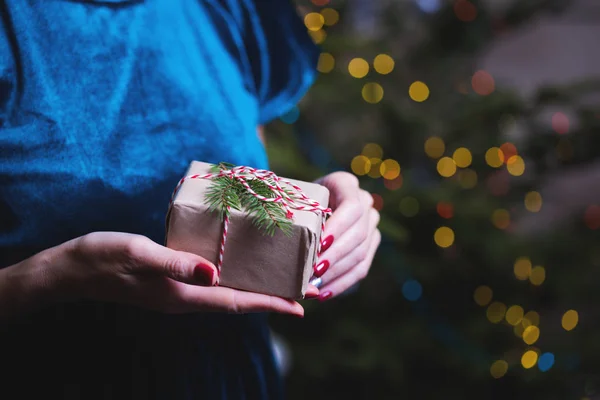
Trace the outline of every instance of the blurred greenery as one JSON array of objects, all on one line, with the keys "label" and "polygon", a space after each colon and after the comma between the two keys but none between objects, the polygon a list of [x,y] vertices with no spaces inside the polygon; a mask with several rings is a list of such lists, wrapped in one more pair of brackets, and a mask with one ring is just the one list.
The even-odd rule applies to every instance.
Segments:
[{"label": "blurred greenery", "polygon": [[[302,321],[274,315],[271,326],[291,344],[293,366],[287,381],[288,399],[324,398],[574,399],[593,398],[598,390],[600,343],[596,340],[600,271],[599,231],[584,224],[584,209],[575,209],[575,217],[528,235],[517,235],[519,218],[529,213],[523,205],[525,194],[533,190],[540,191],[561,172],[598,161],[600,141],[599,107],[586,99],[600,92],[598,77],[584,77],[570,85],[540,88],[531,98],[499,85],[486,97],[470,89],[477,57],[499,34],[498,26],[505,30],[534,23],[538,16],[568,11],[571,2],[554,0],[507,1],[503,10],[489,8],[486,1],[472,1],[478,11],[474,22],[461,22],[455,14],[455,1],[441,1],[441,10],[430,14],[420,11],[414,2],[380,2],[373,36],[353,28],[353,14],[359,1],[339,1],[327,4],[340,12],[340,22],[326,29],[323,51],[332,54],[337,64],[331,72],[322,74],[300,105],[300,119],[291,125],[278,120],[267,127],[267,142],[272,168],[282,175],[309,180],[334,170],[350,170],[351,161],[367,143],[377,143],[384,149],[384,159],[396,159],[401,165],[402,186],[394,191],[386,187],[384,178],[361,177],[361,186],[383,199],[381,230],[385,237],[368,278],[355,291],[327,302],[305,301],[306,316]],[[492,323],[486,317],[486,307],[475,304],[473,291],[482,284],[493,289],[493,300],[540,313],[540,339],[530,347],[508,322]],[[436,171],[437,160],[425,155],[424,142],[433,135],[444,139],[446,157],[459,147],[467,147],[474,156],[470,169],[477,174],[477,185],[466,189],[456,174],[446,179]],[[512,141],[525,161],[526,173],[522,176],[510,176],[505,165],[495,169],[486,164],[484,156],[488,148]],[[380,75],[371,70],[365,78],[355,79],[347,71],[348,60],[358,56],[370,61],[379,53],[390,54],[396,62],[392,74]],[[540,286],[516,278],[512,267],[519,256],[545,267],[546,279]],[[521,356],[529,349],[554,355],[556,362],[546,371],[521,366]],[[567,136],[556,133],[544,113],[551,107],[566,110],[578,124],[570,124]],[[383,101],[371,105],[361,98],[361,87],[367,82],[378,82],[384,89]],[[414,102],[408,95],[408,87],[416,80],[425,82],[432,91],[425,102]],[[451,227],[456,241],[448,248],[438,247],[433,234],[440,226]],[[561,327],[561,317],[569,308],[579,311],[579,325],[570,332]],[[400,202],[410,196],[419,202],[419,212],[411,218],[400,211]],[[492,224],[491,215],[498,209],[506,210],[511,221],[501,229]],[[489,371],[496,359],[508,362],[508,372],[496,380]],[[452,205],[452,218],[442,218],[436,208],[440,202]],[[323,9],[307,1],[298,1],[301,14]],[[506,133],[516,122],[526,133],[513,140]],[[407,282],[422,288],[422,296],[406,295]]]}]

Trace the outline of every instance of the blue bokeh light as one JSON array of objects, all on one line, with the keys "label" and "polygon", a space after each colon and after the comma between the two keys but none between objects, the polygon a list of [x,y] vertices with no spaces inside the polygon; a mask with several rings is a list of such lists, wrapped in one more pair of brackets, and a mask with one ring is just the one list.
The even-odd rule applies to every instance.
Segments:
[{"label": "blue bokeh light", "polygon": [[540,371],[544,372],[548,371],[554,364],[555,360],[554,354],[548,352],[543,354],[539,357],[538,364]]},{"label": "blue bokeh light", "polygon": [[291,124],[295,123],[298,120],[299,116],[299,112],[300,114],[298,107],[295,106],[290,110],[282,116],[280,118],[283,122],[287,124]]},{"label": "blue bokeh light", "polygon": [[402,287],[402,292],[405,298],[410,301],[416,301],[421,297],[422,293],[422,288],[421,284],[417,281],[412,279],[405,282]]},{"label": "blue bokeh light", "polygon": [[441,7],[441,1],[439,0],[416,0],[417,5],[423,12],[430,13],[434,13],[440,9]]}]

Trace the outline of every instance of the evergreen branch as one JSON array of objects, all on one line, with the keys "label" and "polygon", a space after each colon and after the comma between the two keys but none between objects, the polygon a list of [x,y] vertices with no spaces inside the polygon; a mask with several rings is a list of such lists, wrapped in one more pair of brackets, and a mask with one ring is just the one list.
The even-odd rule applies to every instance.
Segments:
[{"label": "evergreen branch", "polygon": [[221,221],[228,212],[228,207],[238,210],[241,210],[242,206],[240,200],[239,194],[241,189],[245,190],[242,184],[233,178],[227,176],[223,176],[212,179],[212,184],[207,191],[205,195],[205,199],[209,207],[209,212],[217,212]]}]

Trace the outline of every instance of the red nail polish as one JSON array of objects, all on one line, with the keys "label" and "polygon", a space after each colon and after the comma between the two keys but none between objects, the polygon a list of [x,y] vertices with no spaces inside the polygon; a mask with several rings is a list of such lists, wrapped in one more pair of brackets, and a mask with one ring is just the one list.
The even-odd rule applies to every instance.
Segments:
[{"label": "red nail polish", "polygon": [[212,286],[214,279],[214,269],[210,266],[203,264],[199,264],[195,266],[194,273],[194,277],[197,281],[206,286]]},{"label": "red nail polish", "polygon": [[314,276],[317,277],[321,277],[328,269],[330,265],[330,264],[328,260],[324,260],[317,264],[314,268]]},{"label": "red nail polish", "polygon": [[312,293],[307,293],[304,298],[305,299],[314,299],[319,297],[319,295],[317,292],[316,294]]},{"label": "red nail polish", "polygon": [[322,240],[319,255],[326,251],[332,244],[334,240],[333,234],[328,236]]},{"label": "red nail polish", "polygon": [[319,300],[321,301],[325,301],[332,297],[333,293],[330,291],[326,291],[321,294],[320,293]]}]

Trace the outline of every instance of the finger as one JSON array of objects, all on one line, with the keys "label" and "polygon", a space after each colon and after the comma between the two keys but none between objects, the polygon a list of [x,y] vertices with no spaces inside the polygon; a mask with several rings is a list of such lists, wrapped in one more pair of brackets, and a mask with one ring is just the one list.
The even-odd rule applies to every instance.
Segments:
[{"label": "finger", "polygon": [[163,275],[180,282],[196,285],[207,286],[212,286],[218,284],[218,275],[215,265],[202,257],[191,253],[174,250],[160,245],[147,238],[141,236],[132,238],[127,245],[126,251],[129,258],[140,268],[142,272],[149,272]]},{"label": "finger", "polygon": [[315,285],[311,284],[309,284],[305,293],[305,298],[313,298],[318,296],[319,294],[319,290]]},{"label": "finger", "polygon": [[[365,214],[363,220],[344,235],[326,252],[321,255],[315,269],[315,275],[322,276],[324,284],[340,276],[359,263],[363,260],[369,248],[369,239],[377,227],[380,217],[378,212],[371,207]],[[318,273],[319,269],[322,265],[328,266],[327,270],[320,274]]]},{"label": "finger", "polygon": [[182,289],[181,298],[186,305],[197,310],[206,311],[225,312],[238,314],[262,312],[273,312],[296,315],[300,317],[304,317],[304,309],[298,302],[274,296],[242,291],[224,287],[202,288],[189,285],[185,285]]},{"label": "finger", "polygon": [[374,256],[381,241],[381,235],[378,229],[374,234],[372,240],[370,241],[370,245],[367,256],[364,260],[350,271],[331,282],[322,288],[319,298],[322,301],[336,296],[342,293],[355,284],[366,277],[371,266]]}]

